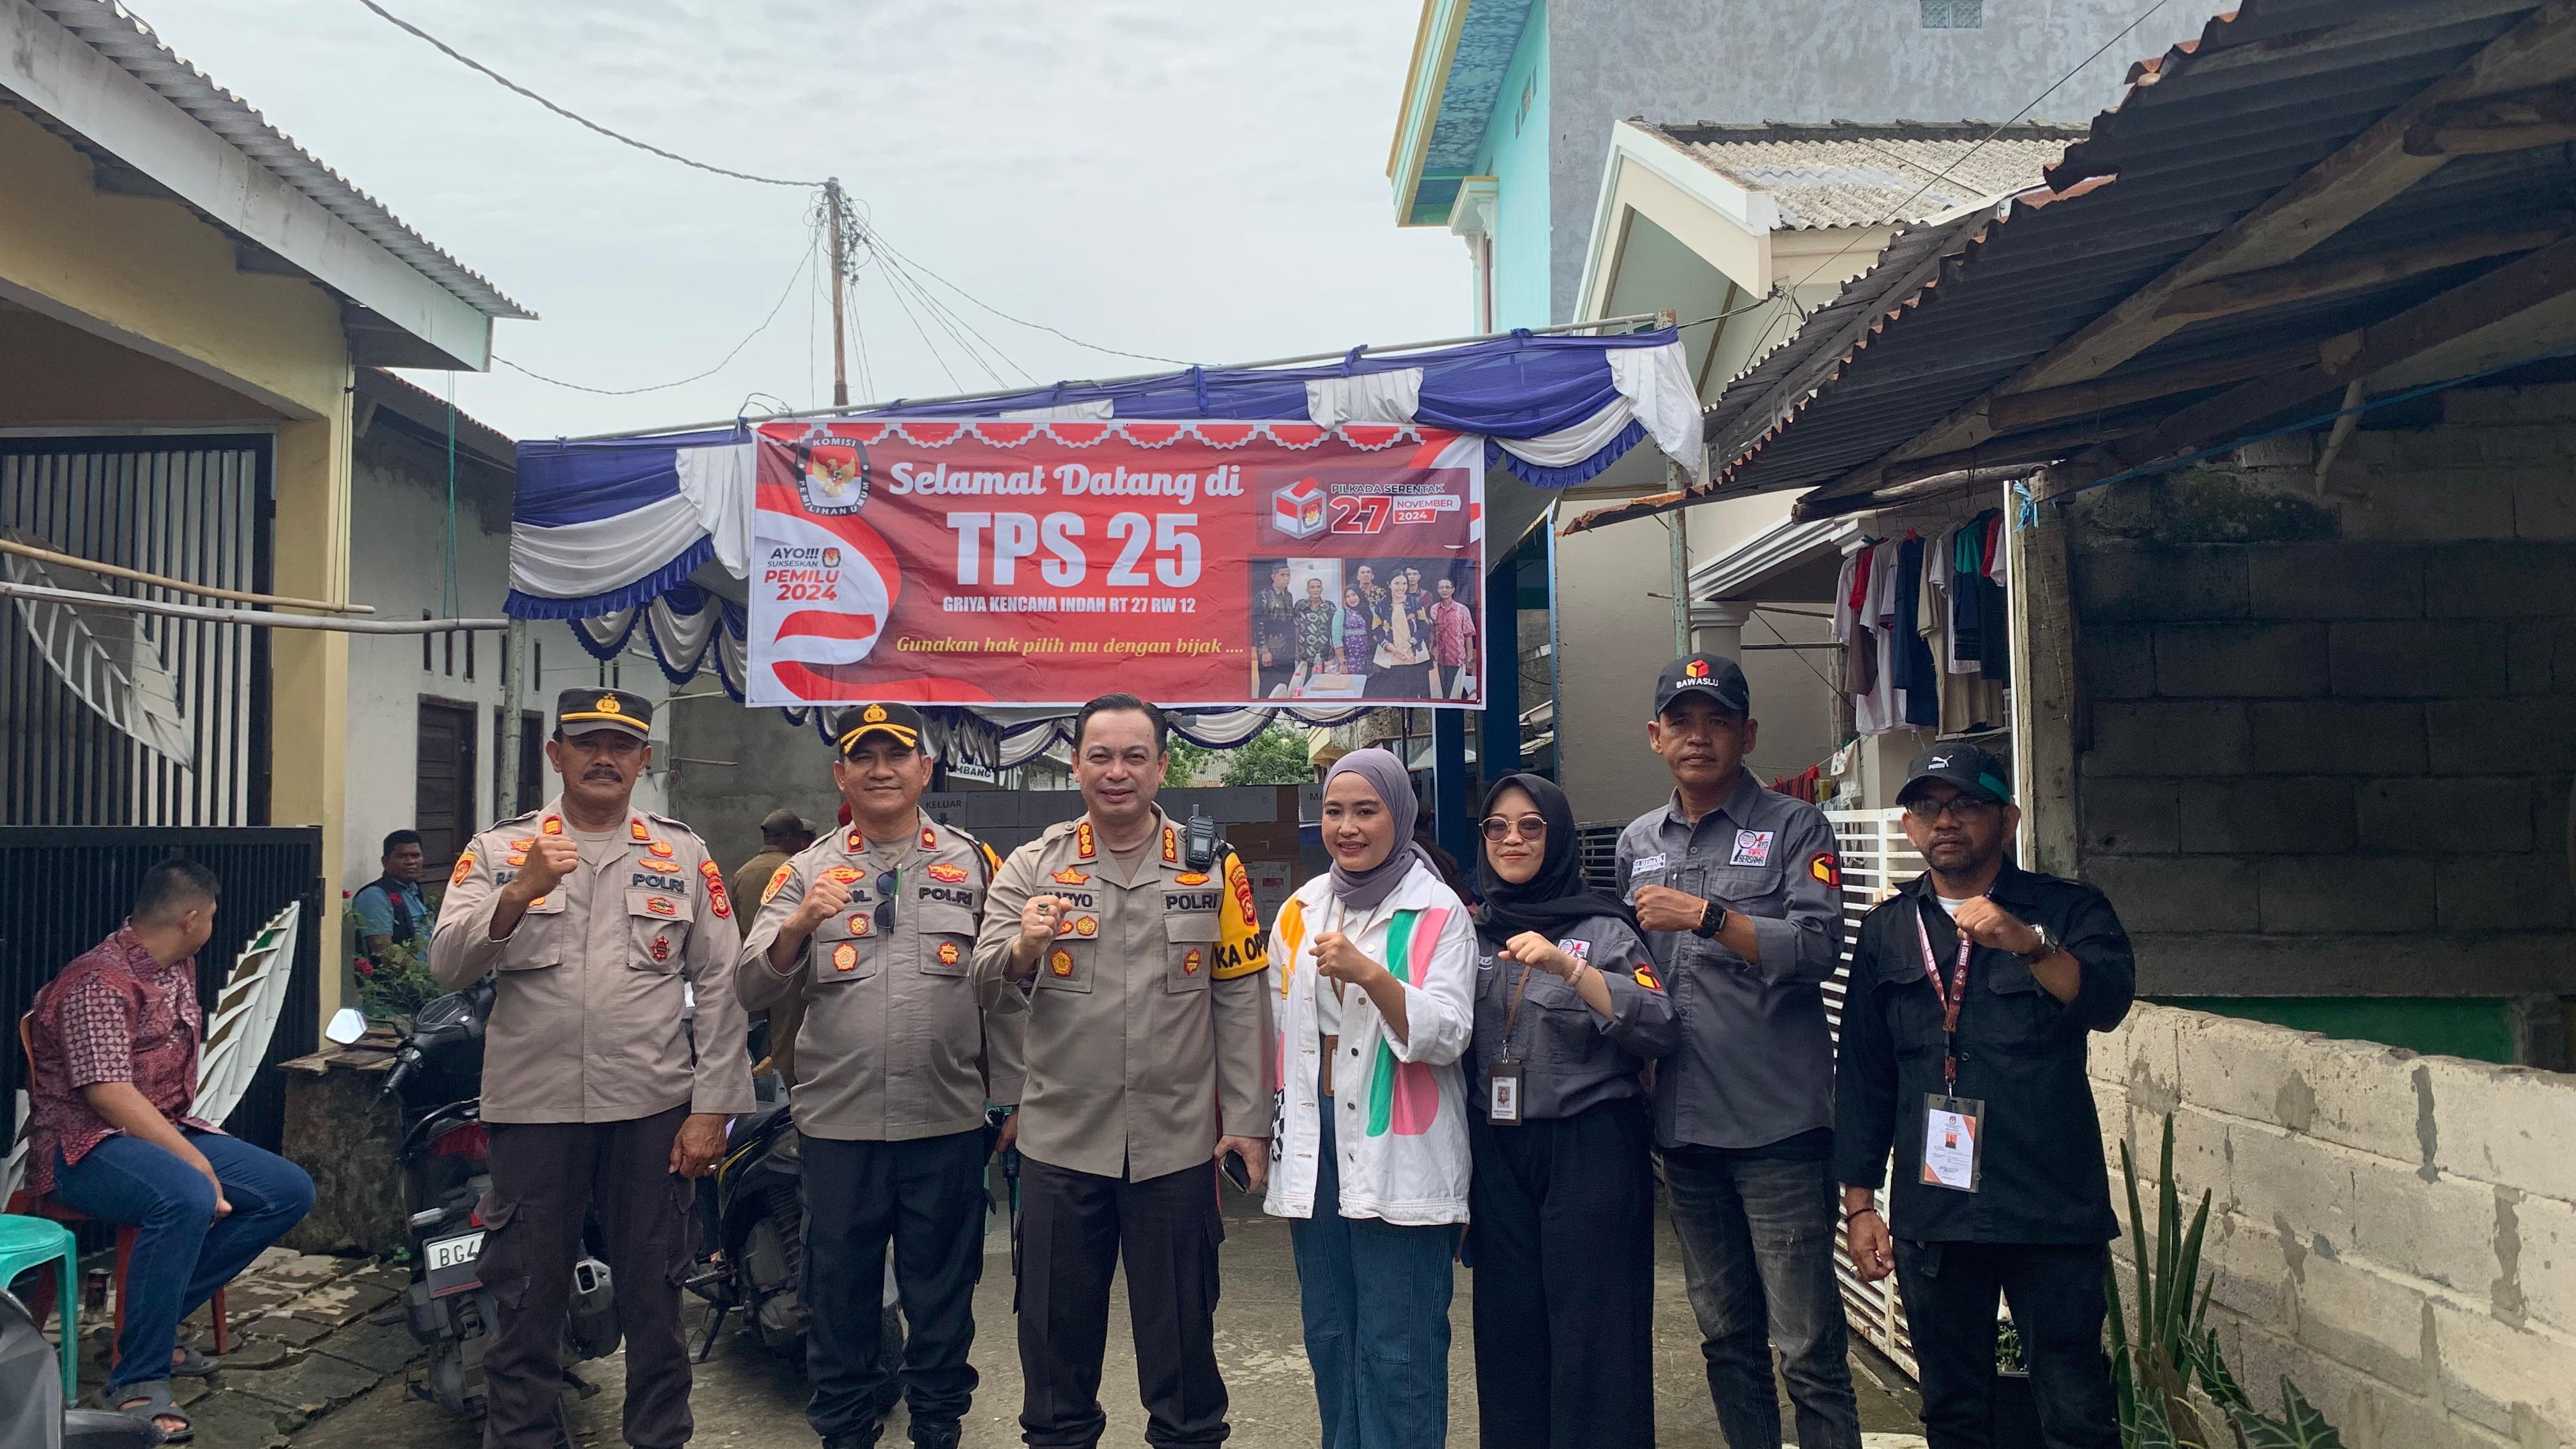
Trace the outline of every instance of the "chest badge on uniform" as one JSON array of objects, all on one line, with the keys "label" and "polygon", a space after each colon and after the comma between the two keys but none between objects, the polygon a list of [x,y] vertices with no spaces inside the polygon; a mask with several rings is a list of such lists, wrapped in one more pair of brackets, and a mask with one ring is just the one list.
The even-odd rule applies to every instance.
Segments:
[{"label": "chest badge on uniform", "polygon": [[1180,860],[1177,831],[1172,826],[1166,826],[1162,839],[1162,858],[1165,864],[1177,864]]},{"label": "chest badge on uniform", "polygon": [[1086,938],[1095,936],[1099,928],[1097,916],[1083,915],[1074,919],[1074,929],[1077,935]]},{"label": "chest badge on uniform", "polygon": [[541,833],[547,835],[560,835],[564,833],[564,823],[559,816],[548,815],[543,821],[541,827]]},{"label": "chest badge on uniform", "polygon": [[946,863],[933,863],[925,868],[925,872],[931,879],[946,883],[957,883],[965,881],[968,877],[968,872],[962,867]]},{"label": "chest badge on uniform", "polygon": [[1087,884],[1092,877],[1088,874],[1068,867],[1051,873],[1053,881],[1061,885],[1076,886]]},{"label": "chest badge on uniform", "polygon": [[525,852],[513,852],[505,857],[505,864],[512,867],[524,866],[527,858]]},{"label": "chest badge on uniform", "polygon": [[527,850],[535,844],[535,839],[532,837],[513,840],[508,843],[508,847],[511,851],[518,852]]},{"label": "chest badge on uniform", "polygon": [[938,846],[936,831],[933,827],[925,825],[921,832],[920,839],[921,848],[925,850],[936,850]]},{"label": "chest badge on uniform", "polygon": [[648,827],[639,819],[630,818],[630,836],[632,840],[639,842],[650,842],[652,837]]},{"label": "chest badge on uniform", "polygon": [[764,906],[774,899],[795,872],[792,863],[783,863],[778,866],[763,890],[761,902]]},{"label": "chest badge on uniform", "polygon": [[1060,948],[1053,951],[1049,959],[1049,964],[1052,974],[1060,978],[1071,977],[1074,969],[1074,961],[1070,952]]},{"label": "chest badge on uniform", "polygon": [[837,946],[832,953],[832,963],[837,972],[848,972],[854,970],[857,964],[858,954],[854,946],[845,942]]},{"label": "chest badge on uniform", "polygon": [[[848,865],[837,865],[827,868],[822,874],[822,878],[838,884],[848,885],[861,879],[863,873],[856,868]],[[781,866],[782,872],[789,870],[789,866]]]},{"label": "chest badge on uniform", "polygon": [[1076,837],[1077,853],[1080,859],[1089,860],[1096,858],[1096,839],[1091,823],[1086,819],[1077,826]]},{"label": "chest badge on uniform", "polygon": [[961,948],[955,942],[943,942],[937,947],[936,958],[941,965],[950,966],[958,964],[962,958]]},{"label": "chest badge on uniform", "polygon": [[1184,872],[1174,877],[1174,883],[1181,886],[1198,886],[1207,884],[1211,878],[1205,873],[1199,872]]},{"label": "chest badge on uniform", "polygon": [[874,923],[871,915],[861,912],[849,916],[848,924],[854,937],[865,938],[874,935]]},{"label": "chest badge on uniform", "polygon": [[668,842],[657,840],[649,842],[647,846],[648,853],[652,856],[667,860],[674,856],[674,849]]},{"label": "chest badge on uniform", "polygon": [[451,877],[451,886],[460,886],[471,875],[476,863],[476,857],[470,849],[460,854],[456,861]]},{"label": "chest badge on uniform", "polygon": [[727,919],[730,915],[729,898],[721,870],[712,860],[702,860],[699,868],[708,892],[710,908],[717,917]]},{"label": "chest badge on uniform", "polygon": [[648,857],[637,863],[646,870],[662,874],[678,874],[682,868],[674,862],[654,859]]},{"label": "chest badge on uniform", "polygon": [[1182,963],[1182,968],[1185,975],[1196,975],[1202,964],[1202,951],[1194,946],[1185,953]]},{"label": "chest badge on uniform", "polygon": [[650,948],[652,958],[657,962],[666,961],[670,954],[670,943],[667,936],[657,935]]},{"label": "chest badge on uniform", "polygon": [[1576,961],[1588,963],[1589,941],[1578,938],[1563,938],[1556,943],[1559,949]]},{"label": "chest badge on uniform", "polygon": [[1739,830],[1736,834],[1729,862],[1734,866],[1762,866],[1768,864],[1775,835],[1772,831]]},{"label": "chest badge on uniform", "polygon": [[675,917],[677,913],[676,903],[668,897],[657,895],[647,898],[645,903],[647,911],[656,916]]}]

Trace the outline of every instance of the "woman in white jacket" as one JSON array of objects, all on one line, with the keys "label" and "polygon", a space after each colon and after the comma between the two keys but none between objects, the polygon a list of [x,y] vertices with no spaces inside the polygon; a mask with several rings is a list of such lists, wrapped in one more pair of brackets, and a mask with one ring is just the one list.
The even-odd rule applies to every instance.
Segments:
[{"label": "woman in white jacket", "polygon": [[1445,1442],[1454,1254],[1468,1210],[1469,1155],[1462,1060],[1470,1037],[1476,944],[1470,915],[1411,837],[1418,806],[1404,767],[1391,753],[1371,748],[1344,756],[1326,777],[1321,832],[1335,866],[1302,887],[1283,908],[1273,929],[1268,980],[1278,996],[1280,1094],[1266,1211],[1290,1220],[1306,1343],[1318,1395],[1323,1449],[1416,1449]]}]

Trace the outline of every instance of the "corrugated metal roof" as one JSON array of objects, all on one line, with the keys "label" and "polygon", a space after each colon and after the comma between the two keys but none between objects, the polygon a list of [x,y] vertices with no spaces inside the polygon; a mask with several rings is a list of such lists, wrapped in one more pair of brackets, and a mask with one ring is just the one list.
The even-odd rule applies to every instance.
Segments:
[{"label": "corrugated metal roof", "polygon": [[[2539,8],[2537,0],[2246,0],[2241,11],[2211,20],[2199,37],[2131,70],[2131,89],[2046,176],[2053,191],[2025,192],[1963,232],[1931,278],[1899,298],[1881,294],[1886,264],[1850,284],[1844,300],[1877,308],[1877,320],[1837,347],[1834,363],[1754,435],[1711,426],[1711,439],[1743,438],[1733,457],[1719,456],[1707,495],[1818,488],[1879,461],[1972,406],[2314,169],[2373,124],[2471,58]],[[2454,159],[2299,257],[2300,262],[2367,256],[2438,237],[2519,228],[2563,217],[2576,187],[2576,154],[2554,147]],[[2102,375],[2109,379],[2321,338],[2375,322],[2508,260],[2500,256],[2291,304],[2185,324]],[[1712,411],[1749,419],[1781,374],[1766,365],[1729,388]],[[1656,509],[1643,502],[1588,514],[1577,526],[1594,526]],[[1867,479],[1809,497],[1806,510],[1836,491],[1867,492]]]},{"label": "corrugated metal roof", "polygon": [[2086,128],[2052,123],[1867,123],[1657,124],[1631,123],[1734,182],[1773,198],[1782,230],[1920,223],[2032,184],[2042,168],[2057,161],[2068,144],[2086,137]]},{"label": "corrugated metal roof", "polygon": [[34,7],[281,180],[455,296],[492,318],[533,319],[534,315],[397,218],[381,204],[306,151],[240,97],[221,86],[162,42],[145,22],[111,0],[29,0]]}]

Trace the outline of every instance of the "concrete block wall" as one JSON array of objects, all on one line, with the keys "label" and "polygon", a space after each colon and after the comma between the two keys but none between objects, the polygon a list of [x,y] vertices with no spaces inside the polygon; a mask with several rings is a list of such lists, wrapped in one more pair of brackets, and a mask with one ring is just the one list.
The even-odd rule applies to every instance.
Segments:
[{"label": "concrete block wall", "polygon": [[2309,460],[2184,473],[2089,494],[2071,510],[2070,567],[2082,695],[2079,801],[2084,873],[2111,894],[2138,939],[2142,990],[2173,996],[2576,994],[2576,899],[2566,862],[2569,788],[2576,758],[2576,385],[2454,391],[2427,426],[2357,431],[2319,492]]},{"label": "concrete block wall", "polygon": [[[2116,1168],[2125,1142],[2138,1165],[2141,1201],[2151,1215],[2163,1117],[2176,1120],[2175,1180],[2188,1214],[2204,1190],[2213,1195],[2203,1268],[2216,1279],[2210,1316],[2231,1366],[2261,1406],[2274,1407],[2284,1373],[2338,1426],[2349,1449],[2535,1449],[2576,1444],[2576,1154],[2576,1076],[2436,1057],[2143,1003],[2116,1032],[2095,1040],[2090,1067],[2119,1213],[2128,1212]],[[2126,1238],[2114,1246],[2124,1294],[2133,1298]]]}]

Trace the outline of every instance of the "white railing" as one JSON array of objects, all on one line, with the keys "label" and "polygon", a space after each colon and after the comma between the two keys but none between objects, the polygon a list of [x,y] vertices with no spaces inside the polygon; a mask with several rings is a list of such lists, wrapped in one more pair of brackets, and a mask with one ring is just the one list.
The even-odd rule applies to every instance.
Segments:
[{"label": "white railing", "polygon": [[[1926,864],[1904,835],[1901,810],[1826,811],[1836,834],[1841,866],[1843,905],[1842,964],[1823,990],[1828,1022],[1838,1047],[1849,965],[1863,915],[1921,873]],[[1838,1226],[1836,1238],[1836,1277],[1850,1327],[1912,1377],[1918,1372],[1894,1275],[1864,1284],[1849,1254],[1845,1234]],[[1888,1205],[1887,1184],[1882,1182],[1875,1198],[1883,1215]]]}]

